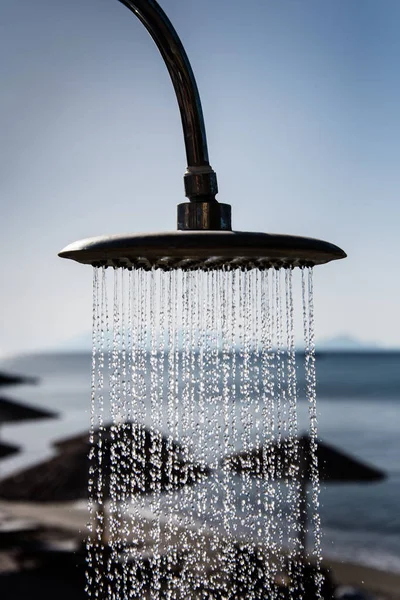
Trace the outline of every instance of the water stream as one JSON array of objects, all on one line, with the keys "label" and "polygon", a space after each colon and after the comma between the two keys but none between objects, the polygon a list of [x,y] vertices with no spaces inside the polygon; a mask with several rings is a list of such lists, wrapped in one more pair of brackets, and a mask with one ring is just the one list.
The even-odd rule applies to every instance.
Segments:
[{"label": "water stream", "polygon": [[[321,598],[322,589],[317,450],[317,422],[312,269],[199,271],[154,271],[94,268],[93,289],[93,332],[90,469],[89,474],[89,525],[87,569],[87,593],[89,598],[109,599],[245,599]],[[298,402],[300,395],[306,397],[309,408],[308,446],[299,441]],[[305,350],[296,356],[295,341],[298,328],[303,332]],[[305,371],[305,389],[298,389],[297,370]],[[110,404],[111,423],[105,420],[105,407]]]}]

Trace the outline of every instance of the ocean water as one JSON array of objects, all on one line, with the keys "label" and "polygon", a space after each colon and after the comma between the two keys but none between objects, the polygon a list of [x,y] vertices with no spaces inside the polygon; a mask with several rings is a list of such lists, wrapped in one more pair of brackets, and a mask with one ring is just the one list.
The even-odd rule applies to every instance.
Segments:
[{"label": "ocean water", "polygon": [[[333,352],[317,354],[317,391],[319,411],[319,437],[324,441],[386,472],[387,480],[374,484],[327,484],[322,486],[321,499],[321,511],[324,555],[393,571],[400,572],[400,352],[346,353]],[[52,409],[59,413],[59,419],[13,426],[4,426],[1,433],[2,439],[20,445],[23,449],[22,454],[0,463],[0,472],[2,476],[52,456],[52,441],[89,429],[91,357],[88,353],[57,354],[53,353],[22,356],[1,361],[0,369],[40,377],[39,385],[4,388],[2,394],[10,398]],[[307,426],[307,404],[300,398],[300,428],[303,432]]]}]

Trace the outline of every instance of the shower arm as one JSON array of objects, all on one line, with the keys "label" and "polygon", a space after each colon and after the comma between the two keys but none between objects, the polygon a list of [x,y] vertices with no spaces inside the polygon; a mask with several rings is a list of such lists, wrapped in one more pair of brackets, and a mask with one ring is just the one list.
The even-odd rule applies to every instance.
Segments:
[{"label": "shower arm", "polygon": [[166,14],[155,0],[118,0],[135,14],[145,27],[155,42],[163,58],[171,78],[175,91],[180,111],[188,166],[184,176],[185,194],[190,201],[178,205],[178,230],[231,230],[231,205],[219,203],[215,197],[218,192],[217,177],[209,162],[206,134],[201,102],[196,82],[189,60],[178,35]]}]

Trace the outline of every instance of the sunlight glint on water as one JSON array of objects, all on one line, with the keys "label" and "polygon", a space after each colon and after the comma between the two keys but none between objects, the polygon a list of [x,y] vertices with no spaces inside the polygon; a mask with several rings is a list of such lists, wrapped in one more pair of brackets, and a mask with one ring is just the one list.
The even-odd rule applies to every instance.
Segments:
[{"label": "sunlight glint on water", "polygon": [[[321,530],[318,510],[319,494],[316,416],[314,322],[312,270],[190,271],[130,271],[95,268],[93,283],[93,357],[89,483],[89,532],[87,546],[87,593],[89,598],[173,600],[212,597],[259,599],[300,598],[304,597],[304,562],[314,564],[314,598],[320,595]],[[298,397],[304,395],[308,400],[311,456],[307,470],[298,445]],[[295,358],[295,333],[296,317],[304,331],[305,360]],[[307,501],[310,509],[309,546],[305,548],[304,520]],[[305,367],[306,389],[299,389],[296,372]],[[305,476],[310,478],[310,492],[305,503],[301,496],[306,487]],[[105,422],[105,408],[112,422]]]}]

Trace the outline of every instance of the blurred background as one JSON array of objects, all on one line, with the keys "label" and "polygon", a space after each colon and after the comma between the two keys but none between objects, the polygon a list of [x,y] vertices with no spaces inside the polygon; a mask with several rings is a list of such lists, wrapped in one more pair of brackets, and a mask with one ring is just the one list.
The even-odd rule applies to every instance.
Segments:
[{"label": "blurred background", "polygon": [[[348,259],[315,270],[315,293],[320,438],[388,473],[385,482],[372,485],[331,485],[321,492],[325,555],[384,571],[384,581],[400,571],[400,435],[400,329],[398,315],[399,282],[397,265],[400,246],[399,227],[400,77],[398,66],[400,4],[395,0],[305,1],[239,0],[163,0],[162,5],[182,38],[200,89],[207,129],[211,163],[219,176],[219,200],[232,204],[234,229],[296,234],[330,240],[346,250]],[[54,440],[86,430],[89,426],[91,298],[92,286],[91,270],[57,258],[57,252],[76,239],[108,233],[175,229],[176,205],[184,200],[182,176],[186,166],[179,114],[169,77],[158,51],[141,24],[117,0],[71,0],[67,3],[44,0],[3,0],[0,6],[0,114],[1,272],[0,371],[39,378],[36,385],[0,390],[6,398],[57,413],[57,418],[3,426],[2,442],[18,445],[21,451],[0,462],[2,477],[52,455]]]}]

